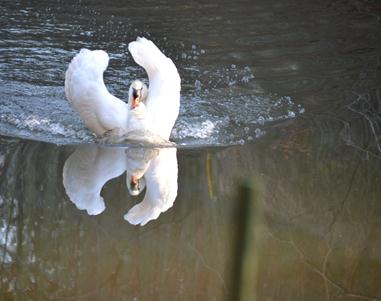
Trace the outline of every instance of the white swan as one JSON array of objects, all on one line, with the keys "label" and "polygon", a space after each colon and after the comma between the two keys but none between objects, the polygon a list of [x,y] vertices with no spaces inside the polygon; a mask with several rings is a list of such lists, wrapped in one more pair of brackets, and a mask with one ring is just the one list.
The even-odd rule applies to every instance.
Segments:
[{"label": "white swan", "polygon": [[[129,49],[135,61],[145,69],[149,78],[149,92],[147,97],[147,87],[139,81],[134,81],[130,87],[128,105],[116,97],[110,94],[103,81],[103,74],[108,65],[109,58],[106,52],[101,50],[91,51],[83,48],[71,61],[65,75],[65,94],[70,103],[79,114],[86,126],[97,135],[101,137],[109,133],[121,136],[132,130],[140,129],[151,130],[156,135],[168,140],[173,126],[178,116],[180,103],[180,78],[176,68],[172,61],[168,58],[150,41],[144,38],[138,38],[133,42],[129,43]],[[135,101],[138,97],[137,105]]]}]

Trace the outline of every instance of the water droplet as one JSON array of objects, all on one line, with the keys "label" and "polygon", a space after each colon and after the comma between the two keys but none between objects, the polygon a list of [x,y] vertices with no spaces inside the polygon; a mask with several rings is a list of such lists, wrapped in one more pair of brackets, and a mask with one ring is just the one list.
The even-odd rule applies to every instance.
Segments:
[{"label": "water droplet", "polygon": [[288,111],[288,117],[293,118],[295,117],[295,113],[292,111]]},{"label": "water droplet", "polygon": [[258,127],[255,131],[255,137],[257,138],[261,137],[264,133],[265,132],[260,129]]},{"label": "water droplet", "polygon": [[195,88],[195,90],[200,91],[201,89],[201,82],[199,80],[195,80],[194,86]]}]

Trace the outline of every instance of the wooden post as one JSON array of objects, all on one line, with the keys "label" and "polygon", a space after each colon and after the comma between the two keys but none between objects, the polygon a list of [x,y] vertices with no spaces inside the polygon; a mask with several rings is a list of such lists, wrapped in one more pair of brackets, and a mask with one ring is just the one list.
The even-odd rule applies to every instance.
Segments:
[{"label": "wooden post", "polygon": [[237,215],[236,217],[238,222],[237,227],[234,265],[233,270],[232,289],[231,300],[248,301],[256,301],[256,291],[259,255],[260,251],[262,222],[261,185],[255,181],[244,184],[240,186],[237,204]]}]

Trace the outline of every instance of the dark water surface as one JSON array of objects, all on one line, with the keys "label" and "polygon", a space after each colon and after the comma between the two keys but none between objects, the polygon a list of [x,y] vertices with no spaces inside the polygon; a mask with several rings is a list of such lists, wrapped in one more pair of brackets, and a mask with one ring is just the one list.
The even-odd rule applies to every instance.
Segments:
[{"label": "dark water surface", "polygon": [[[3,1],[0,7],[0,177],[0,300],[227,300],[233,287],[234,251],[239,222],[237,188],[244,180],[263,183],[261,242],[258,260],[257,283],[252,285],[259,300],[381,300],[381,116],[381,34],[380,25],[381,5],[376,1],[298,1],[250,1],[209,3],[165,1],[111,2],[89,1],[42,1],[35,3],[20,1]],[[176,200],[156,219],[141,227],[131,225],[122,216],[143,198],[130,196],[126,187],[124,148],[74,145],[95,140],[65,100],[63,89],[64,72],[72,56],[82,47],[107,50],[112,59],[104,77],[109,89],[120,98],[126,99],[129,81],[146,75],[133,63],[126,45],[138,35],[150,37],[174,60],[182,78],[182,109],[171,138],[181,146],[171,156],[178,164],[178,191]],[[95,207],[74,202],[63,182],[66,161],[82,153],[84,147],[100,167],[78,177],[77,196],[88,186],[104,199],[105,209],[100,215],[87,215]],[[90,182],[99,175],[106,183]],[[155,152],[151,157],[151,163],[161,155]],[[79,160],[77,166],[86,166],[86,160]]]}]

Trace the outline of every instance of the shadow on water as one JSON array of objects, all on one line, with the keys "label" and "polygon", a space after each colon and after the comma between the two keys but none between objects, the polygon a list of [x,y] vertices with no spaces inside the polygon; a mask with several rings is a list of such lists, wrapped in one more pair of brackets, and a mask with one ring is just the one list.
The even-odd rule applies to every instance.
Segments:
[{"label": "shadow on water", "polygon": [[[99,1],[66,2],[30,4],[18,1],[6,1],[0,8],[2,19],[0,49],[0,130],[3,135],[0,142],[0,300],[226,300],[234,285],[231,276],[234,269],[235,240],[242,221],[237,220],[237,186],[255,175],[263,185],[261,247],[257,263],[255,294],[259,300],[381,300],[381,240],[379,235],[381,210],[380,85],[380,5],[375,1],[349,1],[292,1],[285,3],[266,1],[255,2],[189,3],[143,1],[128,5],[116,0],[109,5]],[[182,146],[169,155],[164,170],[176,184],[177,197],[171,196],[166,208],[143,227],[131,225],[122,217],[143,199],[148,190],[150,173],[156,175],[154,163],[160,153],[143,154],[129,162],[125,148],[116,148],[110,151],[89,146],[62,146],[19,139],[23,137],[63,144],[93,141],[63,97],[63,75],[70,58],[82,47],[107,49],[113,59],[105,76],[108,88],[119,97],[126,98],[127,82],[136,77],[144,77],[143,71],[131,64],[125,44],[139,34],[151,37],[176,62],[182,78],[182,112],[171,137]],[[82,202],[88,193],[103,198],[105,207],[91,208]],[[209,144],[237,144],[245,145],[224,147],[200,147]],[[145,183],[131,177],[146,174]],[[146,190],[135,197],[137,184]],[[86,190],[89,181],[94,189]]]}]

